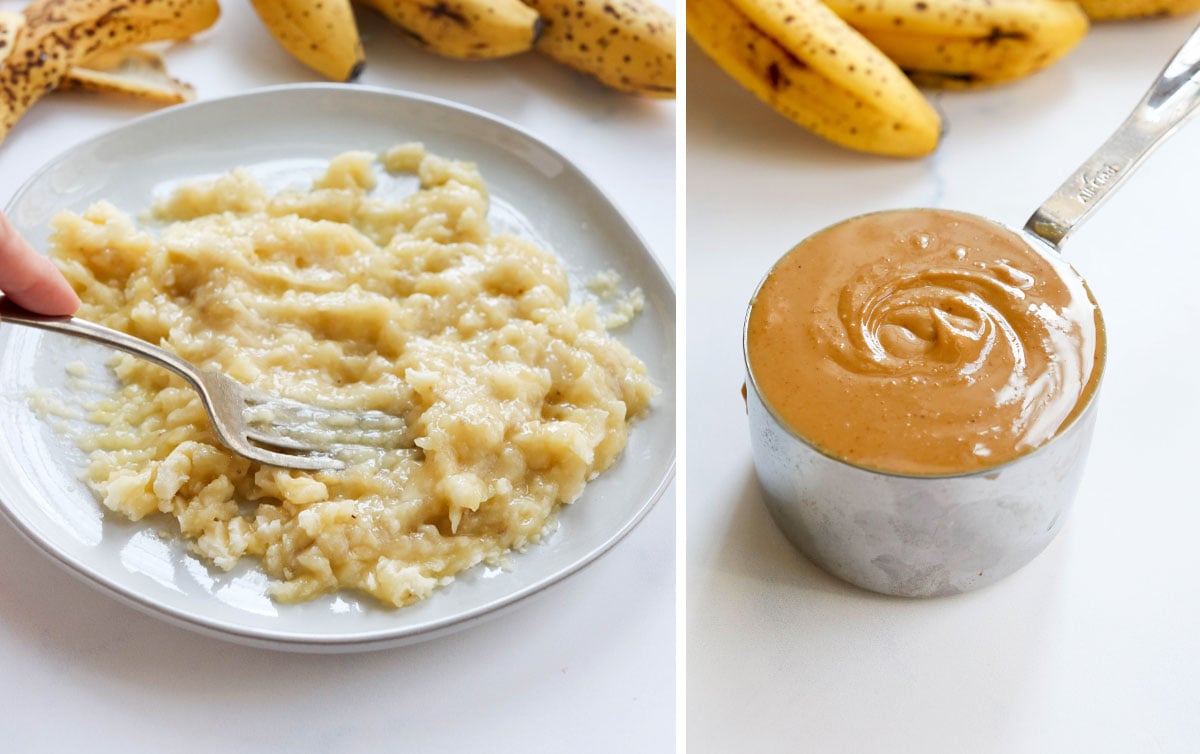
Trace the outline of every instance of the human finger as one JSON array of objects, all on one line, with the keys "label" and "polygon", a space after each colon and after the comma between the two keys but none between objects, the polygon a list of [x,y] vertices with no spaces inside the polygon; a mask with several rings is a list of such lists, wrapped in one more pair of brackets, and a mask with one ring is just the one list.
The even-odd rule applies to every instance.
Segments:
[{"label": "human finger", "polygon": [[49,259],[39,254],[17,233],[3,213],[0,213],[0,290],[15,303],[34,312],[50,315],[71,315],[79,308],[80,300],[67,281]]}]

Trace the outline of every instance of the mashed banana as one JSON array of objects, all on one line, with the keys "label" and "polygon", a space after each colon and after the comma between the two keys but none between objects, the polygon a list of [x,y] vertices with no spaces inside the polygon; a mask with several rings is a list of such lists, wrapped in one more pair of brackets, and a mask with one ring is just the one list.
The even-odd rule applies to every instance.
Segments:
[{"label": "mashed banana", "polygon": [[[261,466],[231,454],[218,443],[195,393],[171,373],[125,355],[112,362],[122,387],[90,412],[99,429],[82,441],[89,458],[86,478],[106,507],[134,521],[155,512],[173,516],[192,551],[228,571],[244,556],[256,556],[274,580],[270,593],[282,601],[303,601],[337,588],[359,589],[395,606],[419,600],[463,570],[537,541],[551,524],[555,508],[578,497],[586,482],[610,466],[625,445],[630,422],[646,410],[655,391],[641,362],[606,332],[593,305],[569,305],[567,277],[556,256],[518,237],[489,232],[486,191],[475,166],[426,154],[420,145],[403,145],[380,156],[356,151],[336,157],[309,190],[271,194],[246,170],[179,187],[152,210],[164,226],[151,234],[107,202],[54,218],[53,255],[85,302],[79,315],[165,346],[193,362],[266,392],[323,405],[381,411],[404,419],[405,435],[396,449],[359,451],[344,471],[306,473]],[[416,171],[422,188],[406,198],[391,201],[373,196],[378,164],[390,172]]]}]

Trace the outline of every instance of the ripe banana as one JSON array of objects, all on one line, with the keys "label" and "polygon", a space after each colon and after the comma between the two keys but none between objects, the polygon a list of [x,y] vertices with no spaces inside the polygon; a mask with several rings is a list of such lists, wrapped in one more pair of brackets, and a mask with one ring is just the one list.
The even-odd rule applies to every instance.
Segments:
[{"label": "ripe banana", "polygon": [[836,13],[908,73],[919,86],[953,88],[1000,83],[1018,79],[1050,65],[1071,51],[1084,37],[1088,29],[1088,19],[1074,0],[873,0],[870,4],[857,0],[823,0]]},{"label": "ripe banana", "polygon": [[1138,17],[1180,15],[1200,9],[1200,0],[1077,0],[1085,13],[1093,20],[1109,20]]},{"label": "ripe banana", "polygon": [[675,96],[675,18],[651,0],[526,0],[544,19],[545,31],[535,47],[540,53],[594,77],[604,84],[621,91],[655,97],[671,98]]},{"label": "ripe banana", "polygon": [[298,60],[332,81],[344,82],[356,79],[364,67],[364,54],[350,0],[250,0],[260,19],[282,47]]},{"label": "ripe banana", "polygon": [[220,14],[217,0],[144,0],[138,3],[116,0],[35,0],[23,11],[24,20],[0,69],[0,142],[22,114],[42,96],[59,85],[72,67],[105,52],[153,41],[184,39],[212,25]]},{"label": "ripe banana", "polygon": [[357,0],[379,12],[410,35],[419,44],[430,51],[451,58],[472,60],[500,58],[531,50],[542,30],[542,23],[537,13],[519,0]]},{"label": "ripe banana", "polygon": [[817,0],[687,0],[687,32],[727,73],[784,115],[824,138],[852,149],[886,155],[909,157],[927,154],[937,146],[941,123],[935,111],[893,62]]}]

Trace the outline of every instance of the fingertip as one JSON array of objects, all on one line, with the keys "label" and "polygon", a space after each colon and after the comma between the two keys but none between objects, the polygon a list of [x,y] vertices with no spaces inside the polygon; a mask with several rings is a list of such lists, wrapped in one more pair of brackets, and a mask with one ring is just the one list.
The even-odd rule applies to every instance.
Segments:
[{"label": "fingertip", "polygon": [[48,259],[40,258],[39,264],[44,266],[34,284],[26,290],[8,292],[8,297],[17,305],[36,313],[52,316],[66,316],[73,315],[81,305],[81,300],[68,282]]},{"label": "fingertip", "polygon": [[68,284],[61,287],[56,287],[55,292],[47,295],[43,302],[45,311],[43,313],[56,316],[67,316],[74,315],[81,305],[81,299]]}]

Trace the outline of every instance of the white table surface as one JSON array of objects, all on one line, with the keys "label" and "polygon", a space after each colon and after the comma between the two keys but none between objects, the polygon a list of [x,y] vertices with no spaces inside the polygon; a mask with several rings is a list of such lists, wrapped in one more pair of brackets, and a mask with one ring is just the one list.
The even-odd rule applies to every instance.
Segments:
[{"label": "white table surface", "polygon": [[[357,655],[313,656],[252,649],[192,634],[117,603],[79,582],[34,550],[6,521],[0,521],[0,745],[3,751],[80,751],[431,752],[480,751],[665,752],[675,746],[675,498],[673,486],[641,524],[609,553],[578,574],[501,616],[453,635],[403,648]],[[612,198],[674,275],[675,104],[615,94],[535,54],[500,63],[472,64],[444,60],[418,50],[374,13],[359,14],[369,64],[361,82],[433,95],[479,108],[520,124],[574,161]],[[194,84],[203,100],[257,87],[316,79],[275,44],[244,0],[224,0],[224,15],[213,29],[167,53],[172,73]],[[23,180],[60,151],[149,110],[133,101],[83,94],[53,94],[34,107],[0,146],[0,204],[7,203]],[[23,3],[1,0],[0,9],[19,9]]]},{"label": "white table surface", "polygon": [[878,596],[841,584],[792,551],[764,509],[752,467],[742,399],[741,327],[749,296],[768,267],[797,241],[827,224],[865,211],[906,206],[940,206],[977,212],[1017,226],[1120,123],[1198,19],[1192,18],[1101,25],[1060,65],[1014,86],[937,97],[948,131],[938,154],[921,161],[895,161],[850,153],[805,134],[732,83],[693,45],[687,51],[687,448],[686,453],[687,749],[690,754],[713,752],[972,752],[1195,752],[1200,746],[1200,597],[1194,585],[1200,559],[1197,466],[1200,366],[1200,201],[1200,125],[1194,124],[1169,141],[1069,243],[1067,254],[1090,282],[1106,316],[1111,348],[1095,439],[1082,488],[1065,529],[1041,556],[1016,574],[984,591],[920,602]]}]

